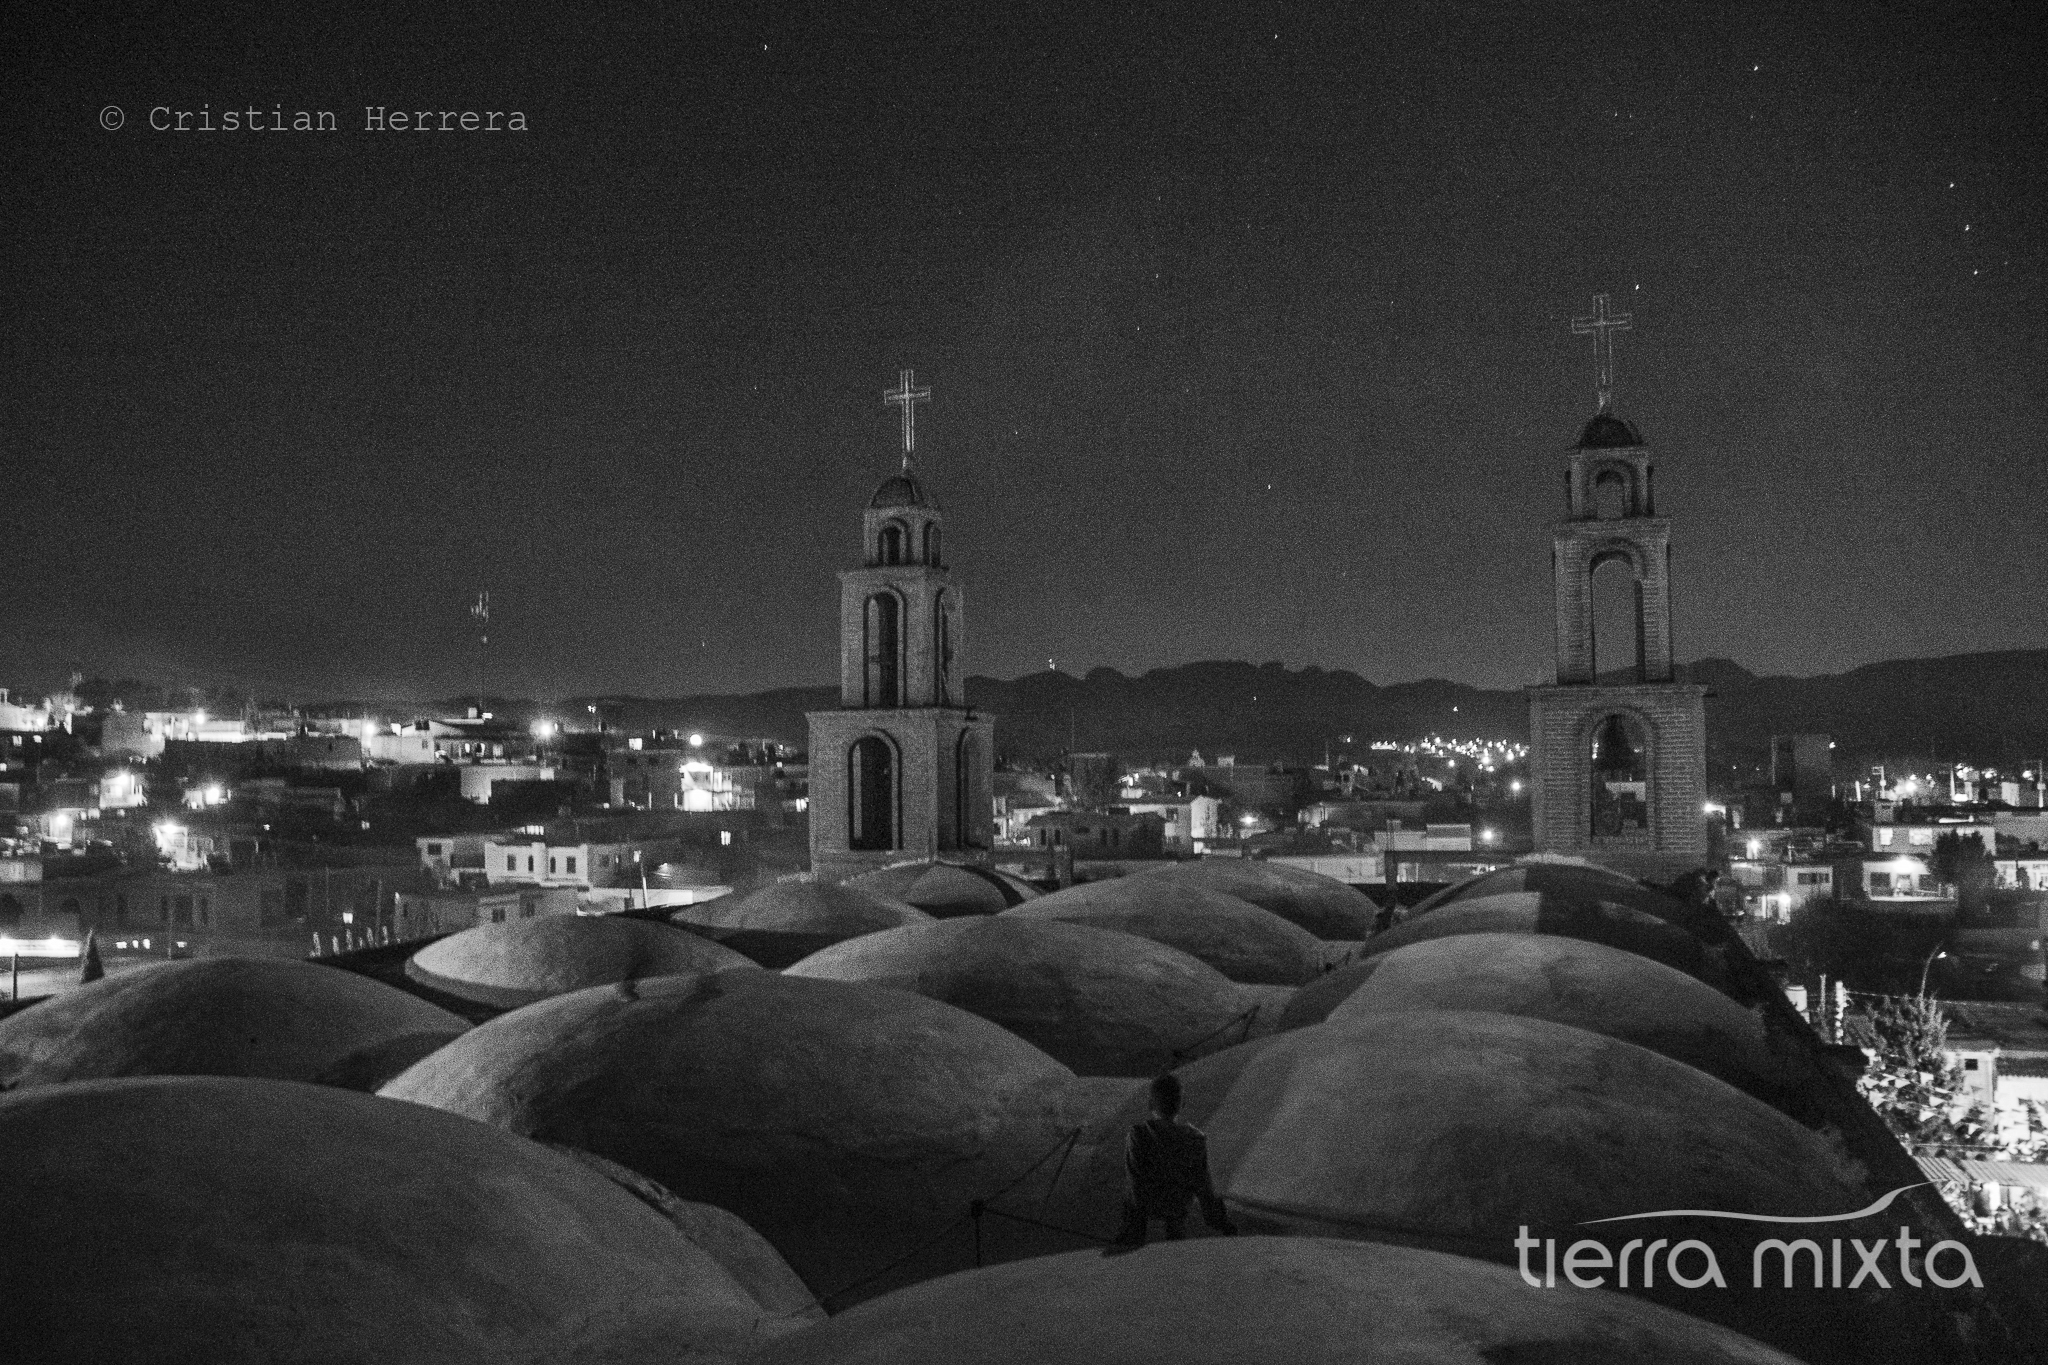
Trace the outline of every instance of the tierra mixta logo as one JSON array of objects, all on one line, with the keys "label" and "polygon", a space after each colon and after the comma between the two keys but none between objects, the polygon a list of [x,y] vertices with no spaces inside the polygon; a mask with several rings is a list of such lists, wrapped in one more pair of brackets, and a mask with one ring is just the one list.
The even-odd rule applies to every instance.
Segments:
[{"label": "tierra mixta logo", "polygon": [[[1828,1239],[1826,1247],[1812,1238],[1767,1238],[1756,1243],[1750,1255],[1750,1288],[1802,1287],[1810,1266],[1812,1288],[1894,1288],[1888,1267],[1903,1287],[1952,1289],[1984,1286],[1969,1248],[1957,1240],[1941,1240],[1929,1245],[1902,1223],[1895,1237]],[[1559,1257],[1556,1238],[1535,1238],[1524,1224],[1515,1240],[1521,1277],[1534,1288],[1557,1288],[1560,1268],[1567,1284],[1585,1290],[1605,1287],[1612,1272],[1618,1289],[1655,1287],[1659,1277],[1683,1289],[1729,1288],[1715,1249],[1703,1240],[1631,1239],[1617,1251],[1598,1239],[1586,1238],[1572,1242]],[[1843,1223],[1880,1215],[1901,1194],[1917,1185],[1897,1187],[1864,1209],[1837,1215],[1784,1217],[1712,1210],[1668,1210],[1591,1220],[1585,1226],[1665,1218],[1718,1219],[1785,1225]],[[1542,1250],[1541,1274],[1531,1267],[1531,1252]]]}]

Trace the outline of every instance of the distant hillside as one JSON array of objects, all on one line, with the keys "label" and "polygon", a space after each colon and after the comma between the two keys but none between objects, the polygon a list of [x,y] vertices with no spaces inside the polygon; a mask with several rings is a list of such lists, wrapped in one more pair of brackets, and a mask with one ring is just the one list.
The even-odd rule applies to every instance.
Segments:
[{"label": "distant hillside", "polygon": [[2007,766],[2048,757],[2048,649],[1888,661],[1814,678],[1759,677],[1728,660],[1703,660],[1689,667],[1689,676],[1715,689],[1708,702],[1709,743],[1716,761],[1743,762],[1751,754],[1766,754],[1771,734],[1816,731],[1833,734],[1842,754],[1856,762],[1889,754],[1965,758]]},{"label": "distant hillside", "polygon": [[[1526,698],[1518,691],[1487,691],[1437,679],[1380,687],[1351,672],[1237,662],[1202,662],[1130,676],[1101,668],[1079,678],[1050,670],[1009,681],[974,676],[968,685],[970,703],[998,715],[998,750],[1006,756],[1049,759],[1070,748],[1113,751],[1132,759],[1181,759],[1193,748],[1255,760],[1317,761],[1348,734],[1355,749],[1377,738],[1404,738],[1434,732],[1449,736],[1527,739]],[[1714,689],[1708,700],[1710,759],[1715,764],[1761,762],[1772,734],[1822,730],[1835,736],[1846,761],[1889,754],[1937,754],[2009,764],[2048,756],[2048,649],[1891,661],[1815,678],[1759,677],[1729,660],[1702,660],[1688,667],[1687,676]],[[573,704],[603,703],[609,717],[629,728],[677,728],[805,742],[804,711],[836,706],[836,688],[820,687],[670,700],[583,698]]]}]

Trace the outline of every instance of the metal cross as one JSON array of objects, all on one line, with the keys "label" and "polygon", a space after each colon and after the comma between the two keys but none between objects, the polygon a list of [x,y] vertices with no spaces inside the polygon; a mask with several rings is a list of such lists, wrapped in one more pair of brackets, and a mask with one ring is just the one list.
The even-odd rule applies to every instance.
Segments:
[{"label": "metal cross", "polygon": [[931,391],[929,387],[916,386],[914,369],[902,369],[899,375],[899,389],[884,392],[885,404],[901,406],[903,413],[903,468],[909,470],[915,439],[914,404],[931,400]]},{"label": "metal cross", "polygon": [[1607,310],[1609,295],[1595,294],[1593,316],[1572,319],[1571,330],[1576,335],[1593,335],[1595,340],[1599,410],[1606,411],[1611,403],[1614,370],[1612,332],[1632,330],[1632,314],[1609,314]]}]

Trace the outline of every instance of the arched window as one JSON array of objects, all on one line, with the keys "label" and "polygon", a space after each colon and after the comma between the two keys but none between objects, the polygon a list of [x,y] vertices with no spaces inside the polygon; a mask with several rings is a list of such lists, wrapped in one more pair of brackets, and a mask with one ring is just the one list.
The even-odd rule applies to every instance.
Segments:
[{"label": "arched window", "polygon": [[867,599],[864,610],[865,704],[871,707],[893,707],[901,704],[901,604],[892,593],[875,593]]},{"label": "arched window", "polygon": [[1592,491],[1595,516],[1602,520],[1614,520],[1634,515],[1633,499],[1629,476],[1622,470],[1610,466],[1599,471],[1594,478]]},{"label": "arched window", "polygon": [[928,523],[924,529],[924,563],[935,566],[940,565],[940,529],[935,523]]},{"label": "arched window", "polygon": [[942,590],[934,599],[933,643],[934,647],[935,691],[934,704],[945,705],[949,703],[954,662],[950,620],[950,594]]},{"label": "arched window", "polygon": [[1590,757],[1590,832],[1594,844],[1624,845],[1647,844],[1651,839],[1648,736],[1640,720],[1617,712],[1603,718],[1594,726]]},{"label": "arched window", "polygon": [[980,826],[976,818],[976,785],[974,777],[978,764],[978,740],[972,732],[963,732],[958,743],[956,754],[954,789],[955,801],[955,827],[957,843],[962,848],[980,847]]},{"label": "arched window", "polygon": [[1595,554],[1590,567],[1589,595],[1590,599],[1588,655],[1596,678],[1622,673],[1639,682],[1644,678],[1644,649],[1641,582],[1635,559],[1626,551],[1610,550]]},{"label": "arched window", "polygon": [[894,753],[886,739],[871,735],[857,740],[848,753],[848,848],[855,850],[888,850],[896,847],[896,782]]},{"label": "arched window", "polygon": [[883,527],[879,537],[879,561],[885,565],[897,565],[902,563],[904,558],[904,529],[899,525],[893,523]]}]

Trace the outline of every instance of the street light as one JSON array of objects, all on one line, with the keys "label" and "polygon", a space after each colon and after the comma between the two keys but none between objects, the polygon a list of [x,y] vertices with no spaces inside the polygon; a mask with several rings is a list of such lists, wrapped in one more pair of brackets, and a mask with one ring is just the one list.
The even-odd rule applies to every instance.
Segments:
[{"label": "street light", "polygon": [[1923,966],[1919,994],[1922,999],[1926,998],[1928,977],[1933,961],[1947,958],[1949,955],[1938,946],[1928,957]]}]

